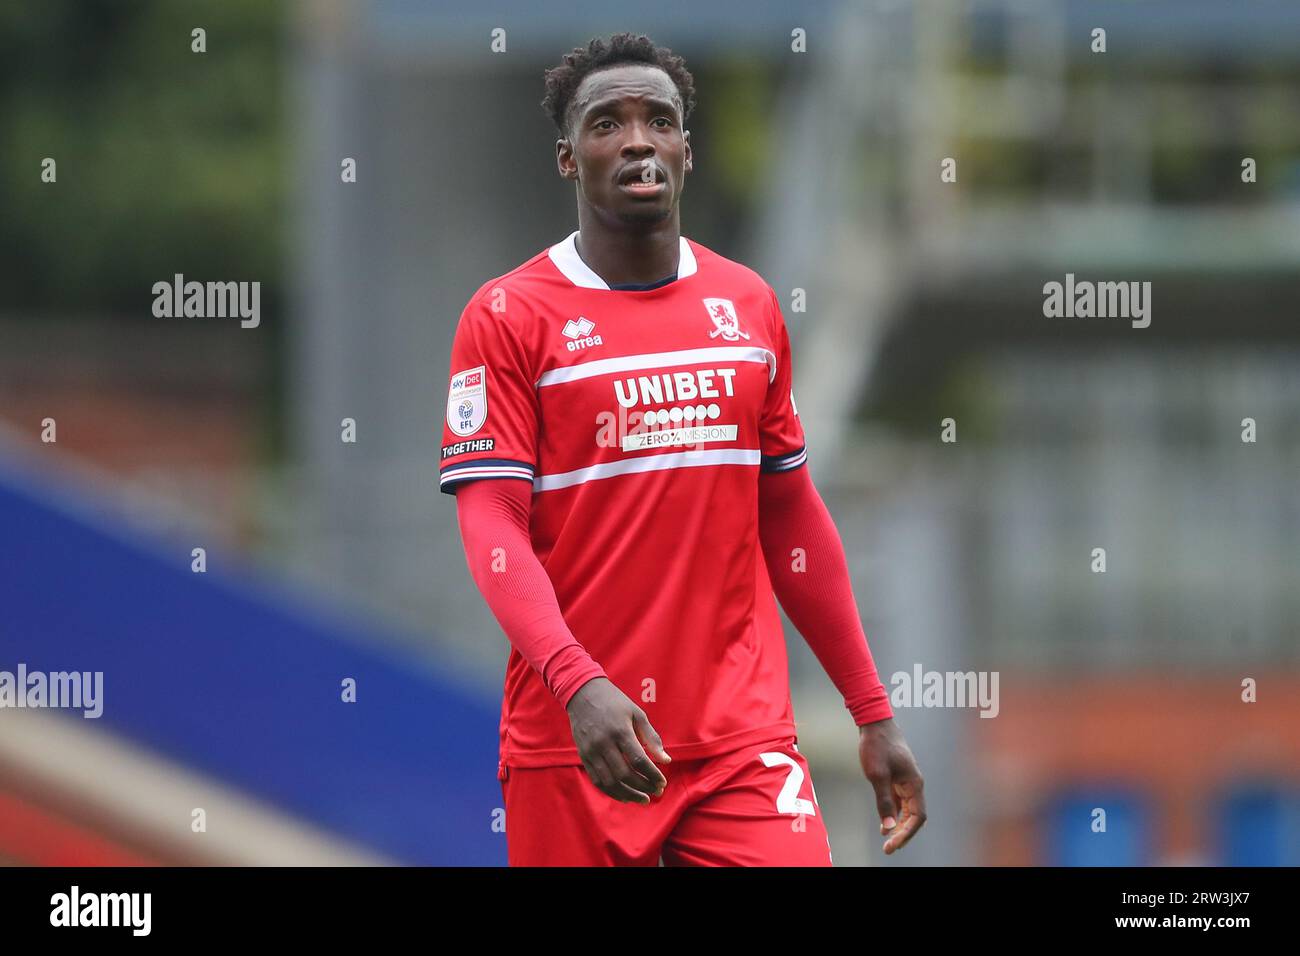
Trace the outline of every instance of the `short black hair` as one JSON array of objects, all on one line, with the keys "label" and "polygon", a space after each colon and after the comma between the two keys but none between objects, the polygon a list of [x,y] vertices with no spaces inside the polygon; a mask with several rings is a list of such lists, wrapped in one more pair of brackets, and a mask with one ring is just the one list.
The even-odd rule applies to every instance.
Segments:
[{"label": "short black hair", "polygon": [[544,76],[546,93],[541,105],[564,137],[568,136],[568,111],[574,95],[585,77],[600,69],[629,63],[650,65],[662,69],[674,84],[683,104],[683,125],[695,106],[695,92],[693,76],[687,69],[683,58],[665,47],[656,46],[649,37],[625,32],[613,35],[607,40],[596,38],[590,40],[586,48],[578,47],[563,57],[561,64],[546,71]]}]

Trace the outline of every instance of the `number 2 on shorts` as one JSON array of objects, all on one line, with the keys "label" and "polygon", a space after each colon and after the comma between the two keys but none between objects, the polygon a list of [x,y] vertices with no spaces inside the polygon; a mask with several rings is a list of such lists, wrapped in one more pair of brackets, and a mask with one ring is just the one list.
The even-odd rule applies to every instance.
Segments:
[{"label": "number 2 on shorts", "polygon": [[[776,809],[781,814],[801,814],[816,815],[816,810],[813,802],[797,796],[805,777],[804,772],[797,762],[787,754],[776,752],[765,752],[758,755],[767,768],[785,764],[789,769],[789,773],[776,799]],[[815,800],[815,788],[813,794]]]}]

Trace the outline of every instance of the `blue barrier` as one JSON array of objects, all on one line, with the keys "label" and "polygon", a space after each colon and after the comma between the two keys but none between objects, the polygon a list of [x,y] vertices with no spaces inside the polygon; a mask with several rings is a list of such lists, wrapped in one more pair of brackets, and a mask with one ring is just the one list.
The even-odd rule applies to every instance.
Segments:
[{"label": "blue barrier", "polygon": [[1217,863],[1226,866],[1300,866],[1300,795],[1289,781],[1260,779],[1238,782],[1220,793],[1213,803],[1214,837]]},{"label": "blue barrier", "polygon": [[[375,641],[377,627],[308,605],[285,590],[243,574],[209,551],[207,573],[190,571],[190,544],[176,545],[173,553],[95,517],[81,493],[13,472],[0,464],[0,671],[24,662],[29,670],[104,672],[104,713],[97,723],[173,760],[219,778],[263,801],[404,863],[439,865],[503,865],[505,835],[492,832],[492,811],[503,804],[496,772],[498,707],[496,701],[413,658],[407,659]],[[357,681],[357,703],[341,702],[341,682],[349,676]]]},{"label": "blue barrier", "polygon": [[[1092,866],[1147,866],[1153,862],[1153,833],[1149,800],[1143,795],[1124,787],[1082,784],[1071,790],[1059,793],[1046,808],[1046,864],[1053,866],[1087,867]],[[1105,831],[1097,830],[1098,808],[1105,811]]]}]

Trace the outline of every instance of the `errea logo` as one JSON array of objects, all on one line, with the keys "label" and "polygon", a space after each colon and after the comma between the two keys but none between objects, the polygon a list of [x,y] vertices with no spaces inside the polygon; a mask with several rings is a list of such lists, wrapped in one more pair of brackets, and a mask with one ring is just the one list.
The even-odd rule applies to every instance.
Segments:
[{"label": "errea logo", "polygon": [[567,321],[562,330],[563,334],[571,340],[565,344],[570,352],[603,344],[601,336],[591,334],[595,327],[594,322],[580,315],[576,321],[571,319]]}]

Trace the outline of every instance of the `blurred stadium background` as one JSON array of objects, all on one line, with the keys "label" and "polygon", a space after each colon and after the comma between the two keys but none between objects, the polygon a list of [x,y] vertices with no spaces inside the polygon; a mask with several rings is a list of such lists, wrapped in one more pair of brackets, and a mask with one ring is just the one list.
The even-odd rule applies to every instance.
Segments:
[{"label": "blurred stadium background", "polygon": [[[539,108],[542,70],[591,37],[633,28],[686,56],[700,104],[690,125],[697,164],[682,201],[684,234],[759,270],[782,296],[806,289],[807,312],[786,311],[813,475],[839,524],[881,676],[923,670],[999,672],[1000,710],[897,708],[926,778],[931,819],[918,841],[888,864],[1300,864],[1300,66],[1300,5],[1280,2],[710,2],[464,3],[49,0],[0,8],[0,669],[104,671],[104,716],[0,709],[0,860],[10,863],[504,863],[495,733],[507,645],[465,570],[452,501],[436,491],[437,446],[453,325],[472,291],[575,229],[574,195],[554,173],[553,130]],[[801,639],[789,628],[796,712],[839,864],[883,864],[872,796],[856,765],[856,729]],[[1153,282],[1153,323],[1043,317],[1042,287],[1065,277]],[[262,321],[154,318],[151,287],[179,272],[189,279],[262,282]],[[1091,833],[1092,807],[1107,808],[1107,833]],[[957,159],[957,183],[939,182],[943,158]],[[1091,572],[1092,548],[1107,548],[1107,573]],[[1241,703],[1243,679],[1258,681],[1258,703]],[[344,678],[357,680],[357,703],[339,702]],[[807,31],[807,53],[791,53],[791,30]],[[357,182],[339,181],[343,158],[356,159]],[[942,419],[956,420],[957,442],[939,441]],[[190,52],[193,28],[206,29],[206,53]],[[1258,441],[1241,442],[1244,417],[1257,420]],[[44,158],[57,160],[57,183],[41,182]],[[340,441],[342,419],[356,420],[357,442]],[[207,550],[207,573],[190,571],[196,547]],[[1242,182],[1243,158],[1257,161],[1257,182]],[[506,51],[490,51],[492,29],[505,29]]]}]

